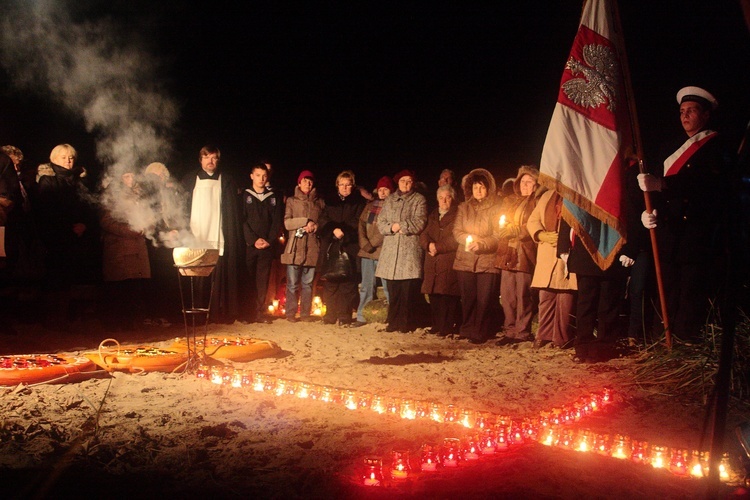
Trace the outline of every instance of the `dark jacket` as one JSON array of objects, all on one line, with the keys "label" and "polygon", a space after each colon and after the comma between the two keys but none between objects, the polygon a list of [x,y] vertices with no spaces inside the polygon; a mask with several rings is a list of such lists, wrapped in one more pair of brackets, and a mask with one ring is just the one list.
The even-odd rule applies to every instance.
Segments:
[{"label": "dark jacket", "polygon": [[354,192],[342,200],[338,193],[328,198],[319,223],[319,227],[317,232],[321,242],[319,263],[321,267],[325,260],[329,246],[335,239],[333,233],[334,228],[340,228],[344,234],[341,242],[343,250],[347,252],[351,259],[355,259],[359,250],[359,241],[358,228],[359,218],[365,205],[364,200],[358,192]]},{"label": "dark jacket", "polygon": [[[458,244],[453,235],[453,229],[458,211],[457,205],[453,205],[441,220],[438,209],[433,210],[429,216],[425,230],[420,235],[420,244],[425,251],[424,272],[421,293],[428,294],[439,294],[460,296],[456,272],[452,269]],[[437,255],[433,256],[429,254],[429,243],[435,243]]]},{"label": "dark jacket", "polygon": [[263,193],[257,193],[251,188],[243,191],[243,228],[245,243],[248,247],[253,247],[258,239],[263,239],[270,243],[273,250],[278,244],[278,236],[282,229],[285,209],[282,196],[272,190],[266,188]]}]

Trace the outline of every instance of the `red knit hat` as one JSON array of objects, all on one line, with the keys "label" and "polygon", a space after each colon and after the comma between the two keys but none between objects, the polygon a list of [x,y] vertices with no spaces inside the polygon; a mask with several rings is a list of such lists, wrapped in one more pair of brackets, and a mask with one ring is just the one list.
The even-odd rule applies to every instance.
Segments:
[{"label": "red knit hat", "polygon": [[406,169],[397,173],[394,177],[394,182],[397,183],[399,182],[400,178],[407,176],[411,177],[413,182],[416,182],[416,174],[411,170]]},{"label": "red knit hat", "polygon": [[314,174],[309,170],[303,170],[299,175],[297,180],[298,184],[305,178],[309,178],[314,181]]},{"label": "red knit hat", "polygon": [[376,187],[376,192],[379,188],[383,187],[388,188],[392,193],[394,190],[394,186],[393,182],[389,176],[384,176],[379,179],[379,180]]}]

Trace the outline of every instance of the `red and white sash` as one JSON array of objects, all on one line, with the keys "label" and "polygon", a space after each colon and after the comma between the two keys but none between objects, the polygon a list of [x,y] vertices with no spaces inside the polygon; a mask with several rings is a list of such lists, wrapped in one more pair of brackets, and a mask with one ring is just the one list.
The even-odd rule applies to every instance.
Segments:
[{"label": "red and white sash", "polygon": [[690,137],[686,142],[664,161],[664,177],[677,174],[680,170],[697,151],[709,141],[717,135],[717,131],[705,130]]}]

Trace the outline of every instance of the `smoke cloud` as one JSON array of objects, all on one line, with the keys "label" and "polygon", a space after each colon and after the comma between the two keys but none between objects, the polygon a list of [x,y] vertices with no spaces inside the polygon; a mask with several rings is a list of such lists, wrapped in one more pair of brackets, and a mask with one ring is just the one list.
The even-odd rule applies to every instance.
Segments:
[{"label": "smoke cloud", "polygon": [[[179,116],[178,107],[166,94],[159,80],[157,60],[150,56],[142,40],[107,19],[75,22],[66,8],[67,2],[56,0],[15,0],[4,9],[0,33],[0,59],[17,86],[50,96],[83,119],[87,130],[96,138],[98,160],[105,168],[102,183],[108,187],[100,201],[117,217],[128,222],[135,230],[144,231],[149,238],[157,239],[158,221],[164,221],[163,214],[153,212],[164,208],[164,200],[178,201],[160,191],[164,189],[176,190],[178,186],[167,187],[166,183],[150,183],[159,189],[143,190],[144,195],[152,196],[135,207],[130,203],[119,205],[118,201],[129,197],[119,189],[126,189],[120,180],[125,173],[139,174],[146,165],[155,161],[166,162],[172,153],[171,132]],[[178,211],[184,219],[183,207],[169,207],[171,222],[178,229],[188,227],[187,220],[177,220],[173,217]]]}]

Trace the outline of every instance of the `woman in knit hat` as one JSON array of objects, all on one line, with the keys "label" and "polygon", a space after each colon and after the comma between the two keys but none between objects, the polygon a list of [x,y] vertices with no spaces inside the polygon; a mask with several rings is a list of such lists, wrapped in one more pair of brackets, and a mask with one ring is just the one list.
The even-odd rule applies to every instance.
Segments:
[{"label": "woman in knit hat", "polygon": [[[384,238],[377,227],[377,218],[382,208],[384,200],[393,192],[394,188],[393,182],[389,176],[382,176],[378,182],[376,188],[376,197],[366,205],[359,219],[359,239],[360,249],[358,255],[361,259],[361,270],[360,299],[357,311],[357,318],[352,327],[362,326],[366,323],[363,313],[364,306],[376,297],[376,280],[375,273]],[[388,290],[384,280],[383,287],[387,303],[389,298]]]}]

